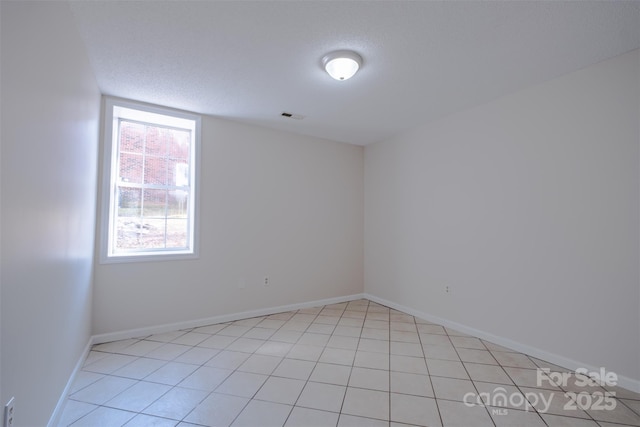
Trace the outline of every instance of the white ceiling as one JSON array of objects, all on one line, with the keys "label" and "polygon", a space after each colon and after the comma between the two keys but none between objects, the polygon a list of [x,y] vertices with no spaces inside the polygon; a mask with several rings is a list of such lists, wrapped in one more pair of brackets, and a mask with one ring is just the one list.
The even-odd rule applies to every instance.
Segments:
[{"label": "white ceiling", "polygon": [[[459,110],[468,108],[640,47],[640,1],[571,1],[519,2],[397,1],[74,1],[70,4],[103,93],[343,142],[364,145],[389,138],[398,133]],[[321,68],[321,58],[331,50],[353,49],[364,58],[363,67],[355,77],[343,83],[332,80]],[[281,117],[283,111],[304,115],[304,120],[294,120]]]}]

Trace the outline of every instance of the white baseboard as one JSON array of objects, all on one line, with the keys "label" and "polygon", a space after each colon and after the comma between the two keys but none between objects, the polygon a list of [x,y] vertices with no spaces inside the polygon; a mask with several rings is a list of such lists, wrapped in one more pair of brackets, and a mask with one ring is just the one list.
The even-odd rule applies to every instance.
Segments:
[{"label": "white baseboard", "polygon": [[260,309],[241,312],[205,318],[141,328],[126,330],[110,333],[101,334],[93,336],[93,344],[97,344],[125,339],[142,337],[176,330],[187,329],[249,318],[274,314],[289,311],[325,305],[340,303],[354,300],[364,298],[364,294],[355,294],[346,296],[336,297],[319,300]]},{"label": "white baseboard", "polygon": [[[575,370],[579,368],[586,368],[589,372],[599,371],[600,367],[593,366],[576,360],[540,349],[515,341],[486,332],[478,329],[429,314],[364,292],[364,298],[397,310],[431,322],[436,323],[505,347],[571,370]],[[640,380],[627,377],[618,374],[618,386],[635,392],[640,394]]]},{"label": "white baseboard", "polygon": [[78,373],[81,369],[88,355],[93,344],[93,337],[90,337],[70,376],[53,412],[46,427],[55,427],[58,425],[66,404],[68,396],[71,390],[76,377]]}]

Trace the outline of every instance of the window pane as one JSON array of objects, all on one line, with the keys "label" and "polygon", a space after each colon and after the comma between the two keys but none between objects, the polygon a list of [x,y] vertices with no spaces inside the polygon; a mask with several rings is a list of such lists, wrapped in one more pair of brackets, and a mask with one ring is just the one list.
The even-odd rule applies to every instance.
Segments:
[{"label": "window pane", "polygon": [[163,249],[165,240],[165,225],[163,219],[156,219],[138,218],[134,219],[122,218],[120,220],[121,225],[118,231],[118,252],[151,248],[152,249]]},{"label": "window pane", "polygon": [[167,170],[168,176],[168,185],[181,187],[185,186],[189,186],[189,167],[188,163],[184,160],[174,159],[168,159],[168,166]]},{"label": "window pane", "polygon": [[139,154],[135,154],[121,153],[119,169],[119,174],[120,182],[140,183],[142,182],[143,166],[143,157]]},{"label": "window pane", "polygon": [[139,217],[135,218],[127,217],[122,217],[117,219],[117,227],[116,234],[117,238],[115,252],[121,252],[134,249],[139,249],[144,247],[143,245],[146,232],[144,225]]},{"label": "window pane", "polygon": [[120,127],[120,152],[137,153],[141,154],[143,152],[146,129],[146,125],[124,121],[122,121]]},{"label": "window pane", "polygon": [[146,140],[145,151],[147,155],[153,155],[163,157],[167,156],[167,147],[172,135],[172,131],[169,129],[153,126],[147,126],[146,131]]},{"label": "window pane", "polygon": [[117,215],[120,217],[140,217],[141,213],[141,189],[128,187],[119,187],[118,196]]},{"label": "window pane", "polygon": [[163,190],[145,189],[143,193],[144,194],[143,217],[147,218],[165,218],[167,203],[167,191]]},{"label": "window pane", "polygon": [[187,239],[188,233],[188,219],[167,219],[167,248],[183,248],[187,247],[188,243]]},{"label": "window pane", "polygon": [[168,192],[167,223],[167,248],[183,248],[188,246],[189,227],[188,214],[188,206],[189,200],[187,191],[177,190]]},{"label": "window pane", "polygon": [[168,203],[167,218],[188,218],[188,206],[189,200],[187,192],[182,190],[176,190],[169,192]]},{"label": "window pane", "polygon": [[144,163],[145,167],[144,174],[144,184],[161,185],[166,185],[167,181],[167,161],[166,157],[146,156]]},{"label": "window pane", "polygon": [[168,148],[168,155],[173,158],[178,159],[185,161],[189,158],[190,150],[191,132],[187,131],[173,130],[173,138],[170,140]]},{"label": "window pane", "polygon": [[119,250],[134,249],[140,247],[140,238],[143,231],[140,215],[141,215],[141,190],[137,188],[124,187],[120,187],[118,193],[118,197],[117,216],[115,225],[116,242],[115,249]]},{"label": "window pane", "polygon": [[165,249],[165,218],[149,218],[145,217],[143,226],[143,237],[141,240],[141,248],[158,249]]}]

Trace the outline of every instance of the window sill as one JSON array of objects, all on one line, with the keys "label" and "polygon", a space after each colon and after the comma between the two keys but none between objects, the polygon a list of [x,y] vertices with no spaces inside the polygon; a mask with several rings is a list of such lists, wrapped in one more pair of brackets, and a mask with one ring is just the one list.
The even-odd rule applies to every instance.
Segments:
[{"label": "window sill", "polygon": [[172,252],[161,252],[163,253],[152,254],[146,253],[137,255],[135,254],[120,255],[114,256],[101,256],[99,262],[101,264],[109,264],[130,263],[145,262],[174,261],[199,259],[198,253]]}]

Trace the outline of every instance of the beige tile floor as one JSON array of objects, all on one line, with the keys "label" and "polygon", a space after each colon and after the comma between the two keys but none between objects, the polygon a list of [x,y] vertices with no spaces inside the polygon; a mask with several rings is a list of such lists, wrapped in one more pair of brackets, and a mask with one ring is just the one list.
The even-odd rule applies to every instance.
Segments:
[{"label": "beige tile floor", "polygon": [[[579,386],[582,379],[573,375],[559,386],[548,379],[540,368],[548,368],[553,372],[567,372],[563,368],[366,300],[342,303],[108,343],[94,346],[74,384],[63,413],[60,425],[87,426],[336,426],[400,426],[593,427],[640,426],[640,395],[620,388],[605,389],[597,385]],[[606,391],[617,393],[614,399],[604,399]],[[579,402],[575,403],[564,392],[575,393]]]}]

